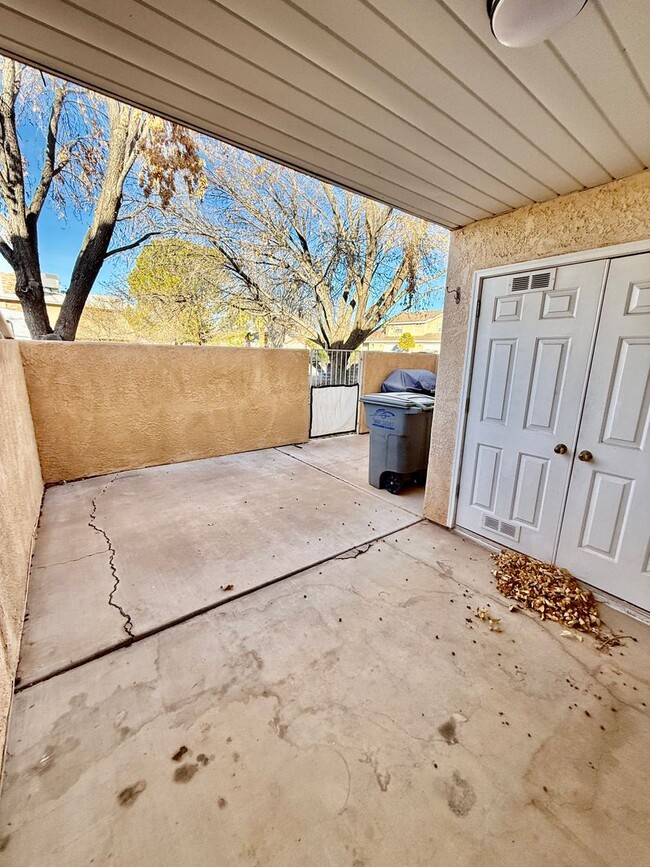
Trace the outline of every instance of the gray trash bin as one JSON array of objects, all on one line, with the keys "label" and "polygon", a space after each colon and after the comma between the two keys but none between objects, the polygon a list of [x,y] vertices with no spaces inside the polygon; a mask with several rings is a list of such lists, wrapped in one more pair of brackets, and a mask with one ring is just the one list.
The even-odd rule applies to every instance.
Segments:
[{"label": "gray trash bin", "polygon": [[369,394],[365,395],[360,399],[365,406],[366,420],[370,433],[369,483],[376,488],[384,488],[393,493],[399,493],[406,482],[423,480],[427,467],[433,410],[436,398],[410,392]]}]

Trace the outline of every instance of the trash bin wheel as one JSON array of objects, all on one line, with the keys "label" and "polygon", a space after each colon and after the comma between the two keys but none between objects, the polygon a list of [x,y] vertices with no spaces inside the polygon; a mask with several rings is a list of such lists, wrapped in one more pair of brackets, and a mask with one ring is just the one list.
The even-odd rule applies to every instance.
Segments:
[{"label": "trash bin wheel", "polygon": [[403,479],[398,473],[386,473],[384,477],[384,488],[392,494],[399,494],[403,487]]}]

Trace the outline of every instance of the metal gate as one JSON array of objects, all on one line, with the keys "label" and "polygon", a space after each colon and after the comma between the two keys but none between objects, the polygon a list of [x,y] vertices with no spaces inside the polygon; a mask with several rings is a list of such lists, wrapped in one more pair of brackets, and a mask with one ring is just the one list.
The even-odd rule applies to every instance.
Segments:
[{"label": "metal gate", "polygon": [[359,399],[359,386],[361,375],[361,352],[340,350],[310,350],[310,437],[317,437],[341,433],[355,432],[357,428]]}]

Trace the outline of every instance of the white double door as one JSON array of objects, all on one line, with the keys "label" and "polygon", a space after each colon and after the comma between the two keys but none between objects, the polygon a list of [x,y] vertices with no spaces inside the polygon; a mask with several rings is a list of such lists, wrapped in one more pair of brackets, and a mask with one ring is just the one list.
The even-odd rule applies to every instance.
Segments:
[{"label": "white double door", "polygon": [[490,278],[484,281],[461,474],[457,524],[501,544],[561,565],[590,584],[650,611],[650,253],[613,259],[558,267],[523,275]]}]

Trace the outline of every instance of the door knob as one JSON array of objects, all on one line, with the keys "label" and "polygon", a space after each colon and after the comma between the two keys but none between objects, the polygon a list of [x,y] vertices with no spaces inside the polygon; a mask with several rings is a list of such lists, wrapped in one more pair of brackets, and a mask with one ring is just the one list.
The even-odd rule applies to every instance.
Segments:
[{"label": "door knob", "polygon": [[578,458],[581,461],[585,462],[589,462],[593,460],[593,455],[589,450],[584,450],[579,453]]},{"label": "door knob", "polygon": [[562,443],[558,443],[554,448],[554,452],[561,455],[566,454],[568,449],[566,445]]}]

